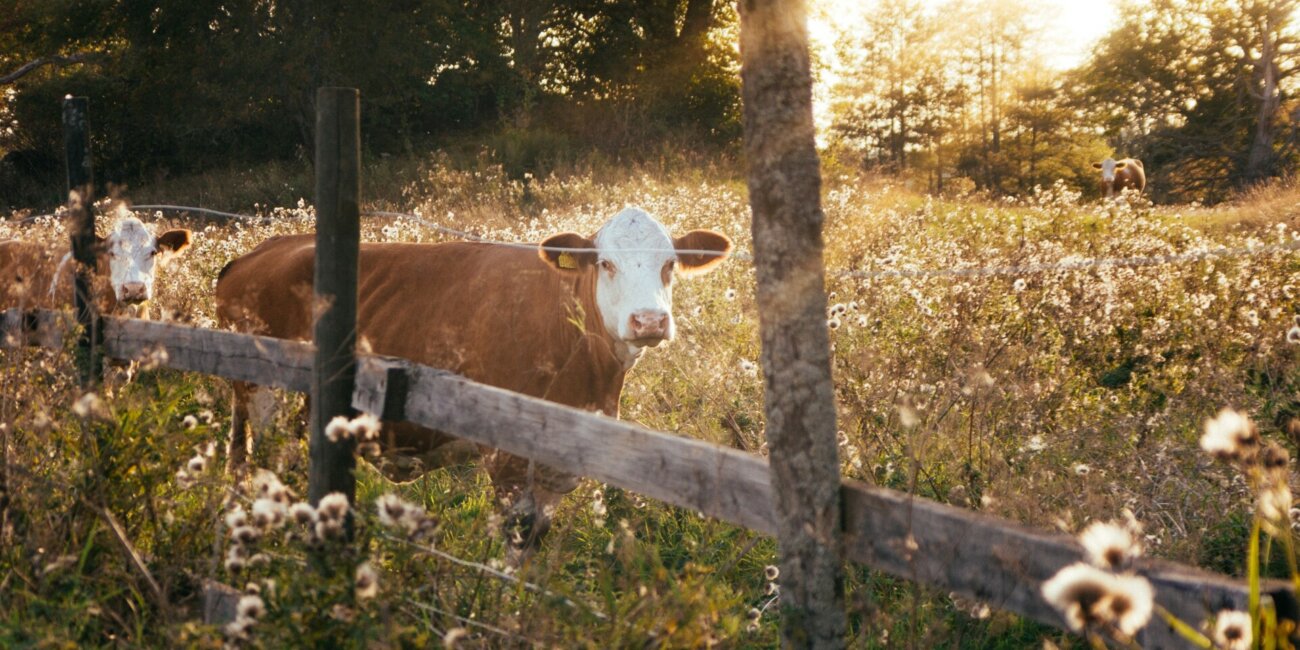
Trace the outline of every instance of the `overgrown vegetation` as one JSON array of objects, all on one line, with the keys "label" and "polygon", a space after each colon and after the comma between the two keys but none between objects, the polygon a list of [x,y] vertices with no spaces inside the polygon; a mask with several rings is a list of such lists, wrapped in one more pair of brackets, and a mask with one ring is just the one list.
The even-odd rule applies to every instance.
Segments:
[{"label": "overgrown vegetation", "polygon": [[[1145,524],[1147,553],[1244,575],[1244,543],[1252,497],[1237,473],[1212,462],[1196,448],[1202,422],[1225,404],[1256,417],[1263,437],[1293,447],[1285,429],[1300,412],[1299,346],[1287,341],[1300,300],[1296,285],[1300,263],[1293,253],[1229,256],[1152,267],[1110,266],[987,276],[871,276],[876,271],[1025,266],[1098,257],[1142,257],[1293,242],[1300,218],[1287,185],[1217,208],[1155,208],[1144,202],[1090,203],[1059,187],[1015,202],[926,197],[877,179],[835,171],[825,193],[828,280],[844,475],[1041,526],[1073,531],[1128,508]],[[775,593],[764,571],[776,558],[772,540],[588,480],[565,500],[540,554],[517,576],[545,592],[491,574],[502,556],[487,480],[470,465],[441,470],[397,487],[362,467],[356,549],[309,542],[296,523],[264,527],[239,572],[229,571],[231,504],[253,511],[258,485],[233,486],[220,472],[228,413],[226,389],[219,380],[146,367],[130,383],[114,377],[88,399],[75,387],[67,351],[0,351],[0,404],[8,498],[0,551],[0,643],[9,646],[217,646],[228,639],[218,627],[201,624],[200,588],[206,579],[254,587],[266,610],[244,643],[264,647],[322,642],[416,648],[451,634],[465,647],[775,646]],[[367,176],[368,205],[414,211],[445,225],[503,239],[531,242],[557,230],[589,231],[626,203],[640,204],[675,231],[693,227],[718,228],[748,251],[748,213],[740,181],[723,171],[668,164],[616,174],[605,165],[522,181],[490,162],[458,168],[435,158],[418,164],[382,161]],[[656,428],[765,454],[752,271],[736,260],[708,276],[677,285],[678,341],[647,356],[631,374],[622,416]],[[1069,636],[856,566],[848,580],[853,644],[1004,648],[1076,643]],[[200,222],[189,256],[159,279],[159,302],[169,317],[212,326],[212,287],[220,266],[273,234],[311,229],[311,209],[298,201],[299,171],[284,167],[225,177],[218,205],[252,212],[255,200],[268,223]],[[298,495],[305,494],[306,449],[295,396],[283,395],[253,461]],[[472,563],[455,563],[411,544],[406,532],[379,522],[374,500],[393,491],[426,512],[435,526],[421,529],[415,543]],[[364,240],[436,241],[442,236],[408,221],[366,218]],[[0,237],[64,242],[61,224],[40,220],[25,224],[0,223]],[[202,181],[141,188],[132,198],[179,199]],[[376,595],[357,589],[357,567],[367,562],[379,576]]]}]

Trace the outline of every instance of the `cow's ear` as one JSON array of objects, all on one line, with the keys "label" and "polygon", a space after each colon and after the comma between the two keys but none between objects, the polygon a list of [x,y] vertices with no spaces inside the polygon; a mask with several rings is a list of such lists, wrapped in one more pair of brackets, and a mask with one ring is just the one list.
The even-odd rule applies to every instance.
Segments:
[{"label": "cow's ear", "polygon": [[554,235],[548,238],[541,243],[538,250],[542,260],[555,269],[568,272],[575,272],[595,264],[597,258],[595,243],[591,240],[576,233],[568,232]]},{"label": "cow's ear", "polygon": [[726,236],[711,230],[693,230],[674,240],[674,247],[678,252],[679,269],[682,274],[688,276],[706,273],[719,264],[731,253],[733,246],[731,240]]},{"label": "cow's ear", "polygon": [[1098,162],[1095,162],[1091,164],[1094,169],[1101,169],[1102,167],[1102,163]]},{"label": "cow's ear", "polygon": [[191,231],[187,229],[173,229],[165,232],[158,236],[156,242],[156,246],[158,250],[172,256],[180,253],[190,246],[192,237]]}]

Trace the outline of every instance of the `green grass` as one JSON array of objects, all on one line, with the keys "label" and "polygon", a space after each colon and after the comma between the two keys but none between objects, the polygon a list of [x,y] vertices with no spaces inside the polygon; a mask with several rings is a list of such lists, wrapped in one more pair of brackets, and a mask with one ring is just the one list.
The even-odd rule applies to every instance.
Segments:
[{"label": "green grass", "polygon": [[[1179,265],[971,278],[871,278],[851,273],[876,269],[1031,265],[1076,257],[1149,256],[1211,246],[1274,243],[1290,238],[1286,188],[1217,208],[1084,203],[1059,189],[1017,202],[922,197],[883,179],[845,175],[828,184],[825,195],[828,289],[846,310],[832,336],[843,475],[1047,528],[1072,531],[1130,508],[1145,526],[1149,553],[1230,572],[1244,568],[1241,524],[1251,498],[1232,472],[1209,462],[1195,446],[1202,421],[1227,404],[1254,416],[1266,437],[1294,446],[1283,430],[1300,412],[1299,348],[1284,341],[1300,302],[1300,262],[1292,255],[1215,259]],[[564,598],[534,594],[511,582],[421,552],[383,535],[370,503],[392,490],[429,511],[439,528],[425,543],[460,559],[490,566],[503,557],[489,484],[473,465],[441,469],[396,487],[365,467],[359,472],[358,546],[317,549],[275,533],[260,544],[268,562],[235,576],[221,567],[228,544],[218,526],[226,502],[250,503],[220,472],[228,405],[222,381],[170,371],[144,371],[130,384],[114,378],[99,392],[107,416],[85,420],[71,410],[80,397],[65,351],[0,351],[0,421],[5,427],[11,505],[0,545],[0,646],[220,647],[221,630],[202,624],[199,592],[203,579],[258,585],[269,607],[250,644],[276,648],[336,637],[353,646],[422,647],[463,626],[470,647],[777,647],[777,604],[771,604],[751,629],[748,612],[770,602],[763,567],[776,561],[775,543],[742,529],[587,480],[564,501],[546,545],[520,576]],[[642,205],[675,230],[716,227],[750,250],[743,181],[727,166],[693,167],[674,161],[631,167],[577,164],[525,183],[491,159],[435,158],[383,160],[367,168],[368,206],[420,212],[444,224],[510,240],[535,241],[558,230],[590,231],[627,202]],[[675,291],[680,340],[647,356],[631,373],[622,403],[623,417],[659,429],[763,454],[762,379],[750,366],[760,355],[752,269],[732,261],[706,277],[679,282]],[[283,165],[175,180],[129,192],[134,203],[177,202],[272,214],[273,224],[202,224],[187,259],[160,280],[158,302],[177,317],[212,325],[212,284],[220,266],[273,234],[310,229],[303,168]],[[1079,639],[853,565],[846,582],[853,647],[1011,648],[1078,645]],[[305,493],[306,458],[295,398],[281,395],[282,407],[253,457],[300,495]],[[411,223],[367,219],[362,228],[366,240],[436,241],[439,236]],[[112,512],[165,596],[160,602],[101,512]],[[365,560],[380,570],[379,597],[357,600],[352,571]],[[175,472],[215,440],[217,452],[191,486],[178,483]],[[0,236],[62,242],[58,227],[0,225]],[[903,407],[917,414],[917,426],[902,426]]]}]

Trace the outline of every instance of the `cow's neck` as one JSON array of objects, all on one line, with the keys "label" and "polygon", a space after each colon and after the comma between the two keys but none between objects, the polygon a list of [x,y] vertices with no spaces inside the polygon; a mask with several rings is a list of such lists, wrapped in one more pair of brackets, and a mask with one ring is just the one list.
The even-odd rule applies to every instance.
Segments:
[{"label": "cow's neck", "polygon": [[596,286],[598,273],[594,268],[579,275],[574,288],[575,293],[583,307],[585,316],[584,327],[588,335],[597,337],[600,343],[591,347],[611,356],[621,369],[618,379],[621,383],[623,374],[630,370],[642,354],[643,349],[619,340],[609,333],[605,327],[596,297]]}]

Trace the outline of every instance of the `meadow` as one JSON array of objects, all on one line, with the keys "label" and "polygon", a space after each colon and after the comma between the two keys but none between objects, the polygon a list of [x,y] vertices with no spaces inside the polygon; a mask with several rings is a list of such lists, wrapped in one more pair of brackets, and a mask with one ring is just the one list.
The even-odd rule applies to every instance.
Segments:
[{"label": "meadow", "polygon": [[[1216,206],[1154,206],[1142,199],[1103,203],[1058,185],[1019,199],[923,195],[903,183],[832,166],[825,171],[826,261],[842,475],[1066,533],[1129,512],[1144,526],[1146,553],[1240,576],[1253,499],[1242,479],[1198,450],[1203,422],[1227,405],[1255,418],[1264,436],[1294,449],[1300,436],[1300,257],[1294,252],[1231,255],[1145,266],[1049,267],[1090,258],[1151,258],[1219,248],[1242,249],[1295,242],[1300,222],[1300,189],[1283,183]],[[471,464],[437,471],[397,487],[361,464],[356,545],[314,540],[293,521],[267,522],[244,544],[235,544],[218,524],[283,483],[289,501],[307,492],[299,396],[283,395],[253,457],[260,477],[236,488],[221,472],[229,408],[226,386],[217,380],[147,367],[129,381],[113,376],[90,398],[75,383],[69,351],[0,351],[0,412],[9,500],[0,540],[0,645],[7,647],[281,647],[333,640],[344,646],[387,647],[776,647],[779,586],[773,540],[589,480],[567,498],[539,555],[507,578],[488,481]],[[749,253],[749,209],[741,175],[728,167],[682,161],[624,169],[599,160],[536,178],[511,176],[491,160],[379,160],[363,176],[365,209],[414,212],[438,224],[505,241],[536,241],[559,230],[591,231],[625,204],[642,206],[675,232],[700,227],[719,229]],[[623,395],[622,417],[652,427],[765,455],[754,278],[750,263],[733,259],[714,272],[676,285],[677,341],[648,353],[632,372]],[[196,240],[184,259],[159,278],[157,302],[166,318],[214,327],[212,289],[221,266],[272,235],[312,230],[309,171],[280,164],[175,180],[121,192],[131,203],[201,203],[267,218],[254,222],[141,215],[148,221],[193,226]],[[852,565],[847,584],[853,647],[1077,647],[1080,639]],[[235,632],[201,624],[201,587],[216,579],[260,595],[265,611],[255,625]],[[368,217],[361,224],[364,241],[441,241],[445,236],[409,220]],[[63,243],[67,234],[55,218],[18,225],[0,220],[0,237]],[[428,522],[405,527],[376,510],[376,499],[391,492],[428,513]],[[982,268],[1021,269],[994,274],[924,272]]]}]

